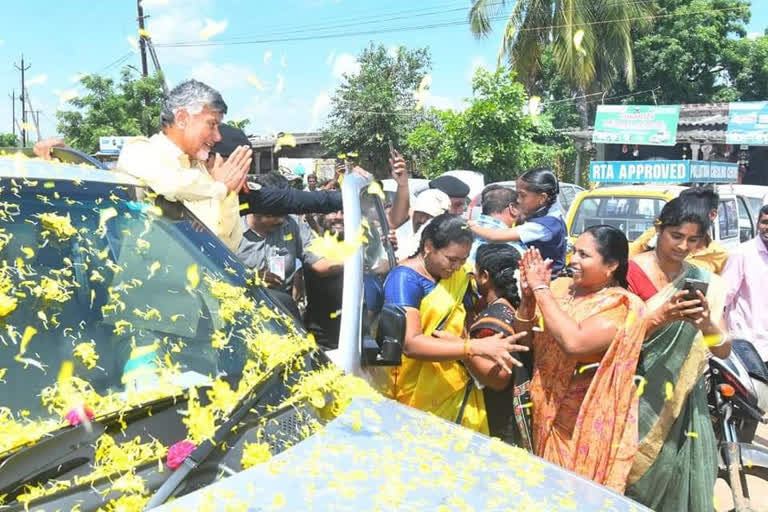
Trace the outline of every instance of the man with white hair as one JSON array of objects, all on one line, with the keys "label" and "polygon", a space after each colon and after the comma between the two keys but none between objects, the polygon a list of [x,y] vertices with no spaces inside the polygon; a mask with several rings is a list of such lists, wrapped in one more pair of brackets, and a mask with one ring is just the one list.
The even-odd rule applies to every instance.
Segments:
[{"label": "man with white hair", "polygon": [[212,88],[196,80],[187,80],[171,90],[164,103],[161,117],[162,131],[149,138],[138,138],[125,146],[120,155],[116,168],[143,181],[158,194],[169,200],[182,202],[232,250],[237,250],[242,236],[238,194],[246,185],[246,177],[251,165],[252,151],[248,146],[239,146],[225,162],[219,155],[209,173],[204,164],[214,145],[222,139],[218,128],[227,110],[227,106],[220,94]]}]

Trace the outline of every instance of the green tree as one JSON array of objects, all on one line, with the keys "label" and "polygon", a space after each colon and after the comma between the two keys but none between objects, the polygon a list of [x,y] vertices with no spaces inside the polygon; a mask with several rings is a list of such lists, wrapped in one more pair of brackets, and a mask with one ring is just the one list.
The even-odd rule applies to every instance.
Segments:
[{"label": "green tree", "polygon": [[19,140],[17,135],[5,133],[6,134],[0,134],[0,147],[15,147],[19,146]]},{"label": "green tree", "polygon": [[323,132],[325,146],[332,154],[356,152],[362,165],[380,177],[388,176],[388,140],[398,147],[423,115],[416,111],[417,101],[415,93],[431,67],[431,58],[427,48],[410,50],[400,47],[395,55],[391,54],[385,46],[372,44],[358,55],[360,70],[356,75],[346,75],[332,97],[329,123]]},{"label": "green tree", "polygon": [[[518,0],[510,10],[498,53],[499,65],[506,59],[516,72],[530,94],[541,94],[536,86],[542,70],[545,50],[550,49],[558,74],[566,80],[576,97],[582,127],[588,126],[588,109],[584,94],[608,89],[621,76],[630,88],[634,86],[636,80],[634,58],[632,47],[632,31],[646,23],[652,11],[652,5],[649,1],[627,0]],[[509,7],[507,0],[473,0],[469,15],[471,32],[477,37],[486,37],[492,33],[492,21]]]},{"label": "green tree", "polygon": [[[633,46],[638,79],[636,89],[641,91],[654,89],[653,93],[632,96],[628,101],[635,103],[651,103],[655,101],[662,104],[703,103],[736,99],[741,95],[739,86],[729,79],[729,72],[738,67],[740,48],[745,59],[749,52],[750,44],[741,42],[746,33],[745,23],[750,19],[749,1],[745,0],[666,0],[659,3],[658,16],[647,30],[638,30]],[[611,95],[624,95],[629,90],[618,83]],[[745,75],[744,79],[746,87],[749,80]]]},{"label": "green tree", "polygon": [[122,71],[120,81],[98,75],[88,75],[82,78],[80,83],[86,88],[86,93],[67,102],[76,110],[61,110],[56,113],[59,133],[75,148],[88,153],[98,152],[100,136],[118,136],[151,135],[158,130],[163,97],[162,78],[158,75],[145,78],[136,78],[132,71],[127,68]]},{"label": "green tree", "polygon": [[567,140],[558,139],[547,116],[531,116],[523,111],[529,101],[522,84],[516,81],[514,73],[501,69],[492,73],[479,68],[473,79],[473,96],[468,107],[464,112],[443,111],[432,110],[428,119],[421,122],[407,138],[408,149],[415,158],[419,170],[429,177],[434,177],[450,169],[470,169],[482,172],[488,181],[508,180],[513,179],[526,169],[540,165],[548,165],[560,170],[572,161],[573,152]]},{"label": "green tree", "polygon": [[245,131],[246,127],[251,124],[249,119],[245,119],[237,120],[232,119],[225,122],[229,125],[240,130]]},{"label": "green tree", "polygon": [[768,98],[768,35],[753,39],[745,38],[734,42],[732,49],[728,57],[728,61],[726,65],[730,79],[731,88],[735,90],[736,99],[742,101],[760,101]]}]

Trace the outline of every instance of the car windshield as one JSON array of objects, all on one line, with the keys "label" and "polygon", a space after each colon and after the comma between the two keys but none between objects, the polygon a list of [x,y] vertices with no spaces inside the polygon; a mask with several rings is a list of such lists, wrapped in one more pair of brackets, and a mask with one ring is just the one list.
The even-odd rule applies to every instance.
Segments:
[{"label": "car windshield", "polygon": [[[261,287],[250,282],[240,262],[184,208],[158,197],[155,205],[144,198],[148,191],[137,187],[91,182],[3,179],[0,206],[0,403],[1,454],[61,426],[72,407],[88,406],[98,417],[181,392],[188,387],[206,384],[217,377],[243,374],[244,367],[272,368],[275,361],[264,361],[282,346],[306,338],[287,318],[281,315]],[[263,352],[267,344],[273,352]]]},{"label": "car windshield", "polygon": [[578,236],[591,226],[607,224],[616,227],[625,233],[630,241],[634,240],[652,226],[654,221],[660,213],[666,201],[660,198],[632,196],[607,196],[603,197],[585,197],[578,206],[570,231],[570,236]]}]

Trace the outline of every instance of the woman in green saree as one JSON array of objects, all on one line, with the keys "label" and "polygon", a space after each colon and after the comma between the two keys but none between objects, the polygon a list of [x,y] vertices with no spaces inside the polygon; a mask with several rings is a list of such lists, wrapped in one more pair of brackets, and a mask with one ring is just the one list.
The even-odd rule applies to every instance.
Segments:
[{"label": "woman in green saree", "polygon": [[[658,242],[655,250],[638,255],[630,263],[628,275],[629,289],[646,301],[648,309],[648,335],[643,345],[638,373],[642,378],[638,388],[642,391],[638,413],[639,448],[627,481],[626,495],[658,511],[711,511],[718,463],[716,441],[709,415],[704,378],[709,352],[718,357],[727,357],[731,347],[722,324],[725,291],[722,280],[717,276],[683,261],[709,229],[709,220],[705,213],[689,210],[683,201],[675,199],[665,205],[657,222]],[[685,298],[687,291],[682,288],[687,278],[708,282],[706,295],[697,290],[695,300]]]}]

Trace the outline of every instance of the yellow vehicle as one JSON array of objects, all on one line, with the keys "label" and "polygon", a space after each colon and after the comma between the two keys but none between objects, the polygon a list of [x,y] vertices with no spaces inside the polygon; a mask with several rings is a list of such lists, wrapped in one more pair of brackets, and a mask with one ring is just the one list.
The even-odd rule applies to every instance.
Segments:
[{"label": "yellow vehicle", "polygon": [[[582,192],[575,199],[568,213],[566,220],[570,242],[574,241],[584,230],[593,225],[608,224],[616,227],[625,233],[629,241],[633,241],[651,227],[666,203],[680,194],[686,187],[675,185],[627,185],[623,186],[608,186]],[[720,196],[717,221],[712,227],[711,237],[729,249],[736,247],[742,238],[754,236],[754,233],[746,233],[740,238],[739,219],[740,209],[744,209],[738,197],[725,186],[716,186]]]}]

